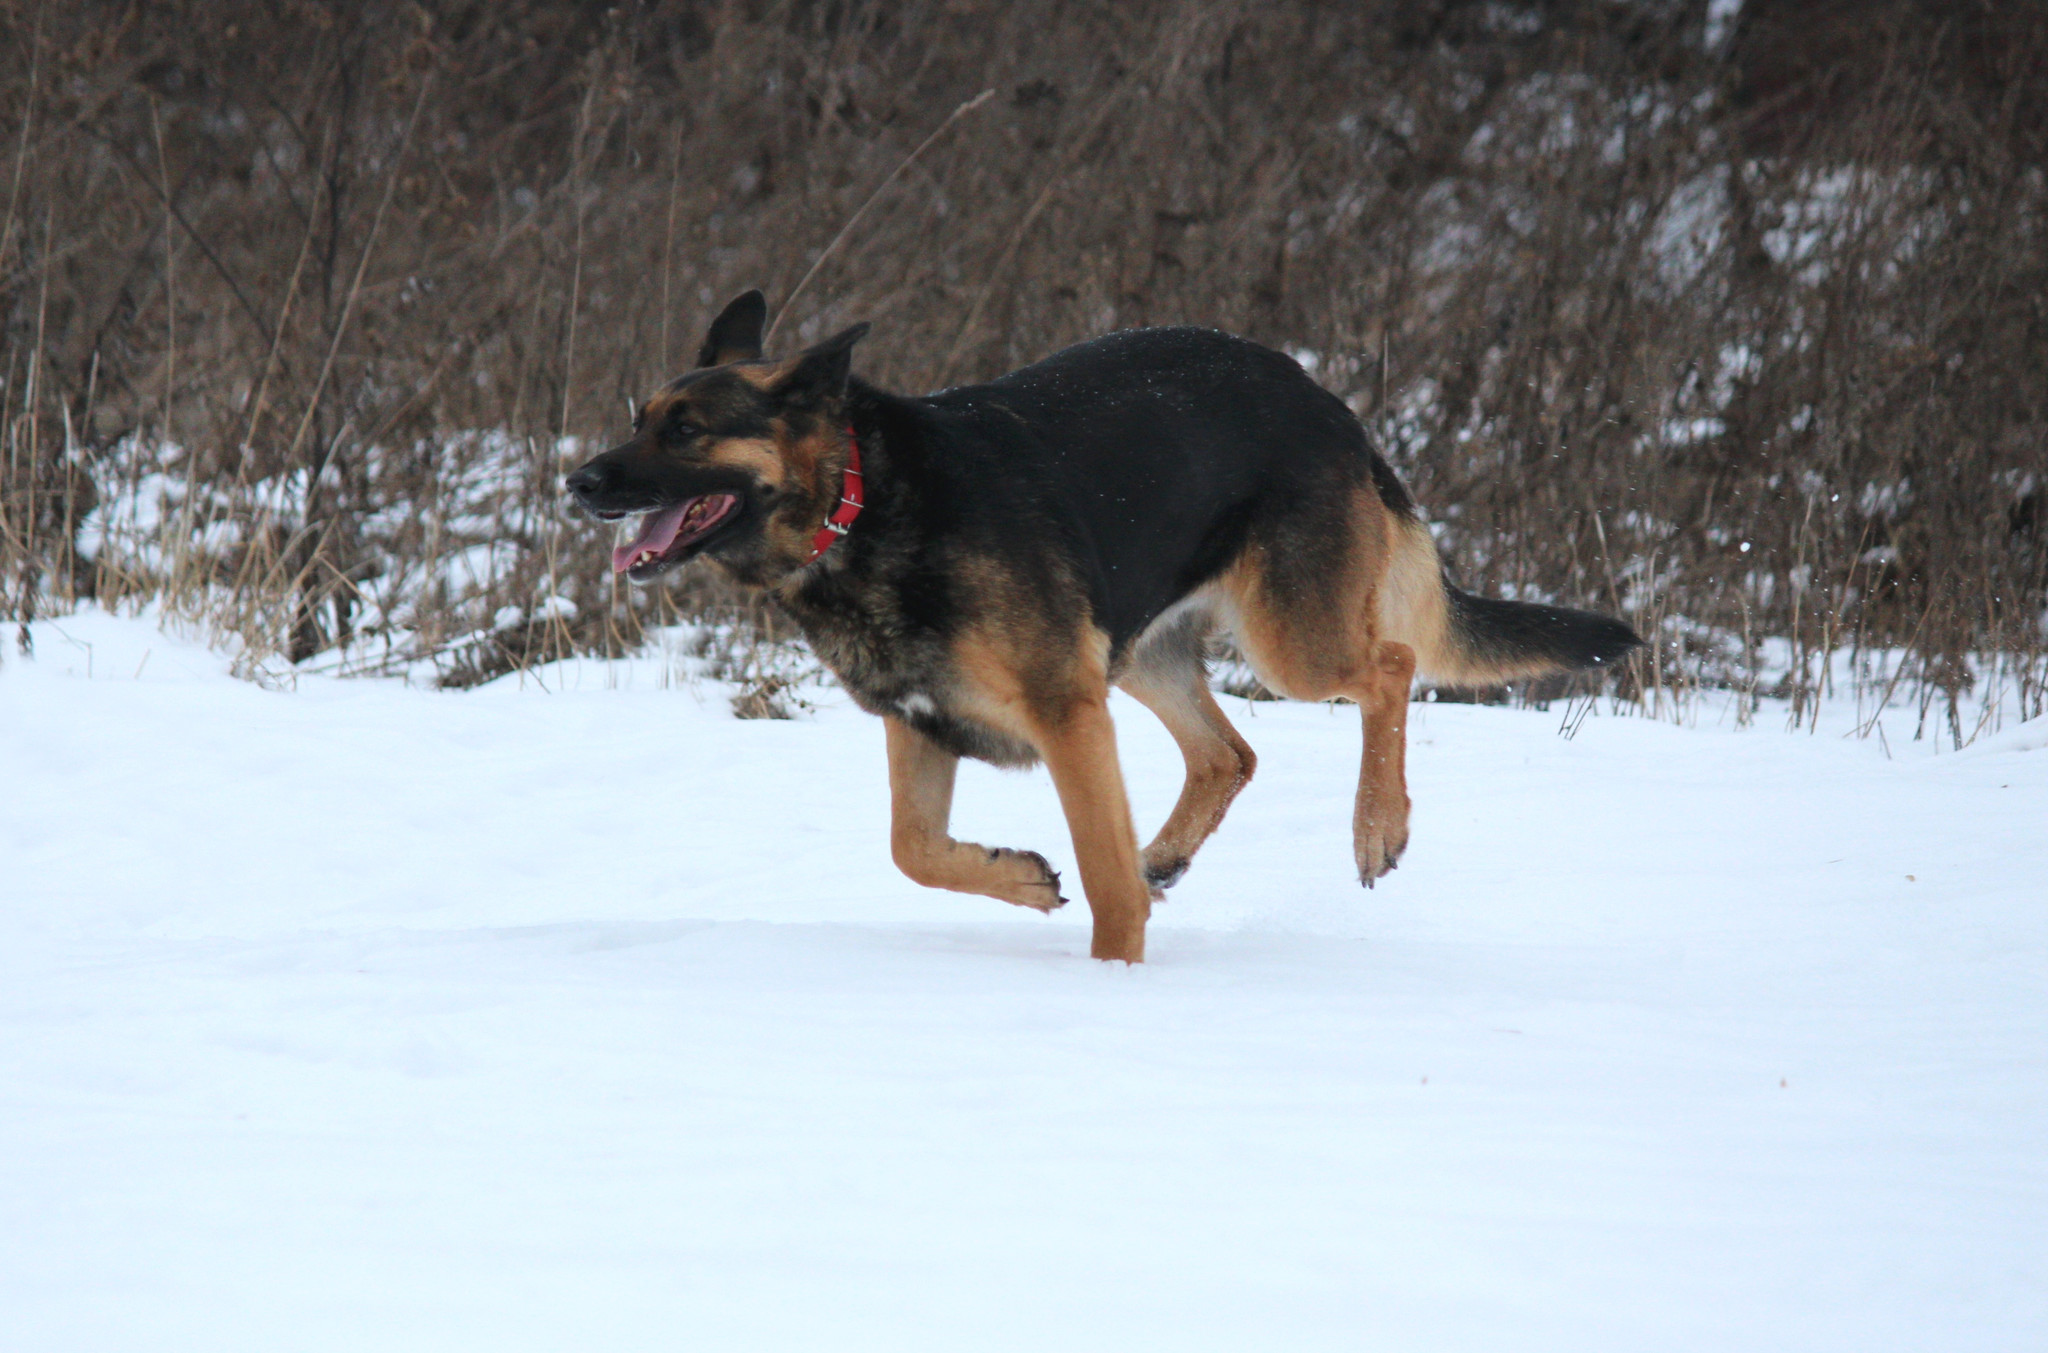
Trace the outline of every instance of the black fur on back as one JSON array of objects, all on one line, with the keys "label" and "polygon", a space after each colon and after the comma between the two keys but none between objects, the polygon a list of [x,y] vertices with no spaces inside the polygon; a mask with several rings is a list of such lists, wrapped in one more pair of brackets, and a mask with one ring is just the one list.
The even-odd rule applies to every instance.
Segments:
[{"label": "black fur on back", "polygon": [[[1231,565],[1259,517],[1283,517],[1303,532],[1332,541],[1349,535],[1350,488],[1370,485],[1396,513],[1412,517],[1415,505],[1391,468],[1371,448],[1355,415],[1285,355],[1215,330],[1177,327],[1118,332],[1071,348],[993,381],[909,399],[853,379],[846,412],[875,468],[869,474],[870,509],[845,542],[850,558],[892,550],[892,539],[920,541],[929,559],[889,559],[886,572],[922,602],[916,626],[936,637],[952,629],[947,582],[955,550],[994,558],[1049,597],[1072,587],[1120,654],[1160,613]],[[802,597],[823,607],[839,582],[825,577],[805,587]],[[1040,577],[1051,558],[1072,566],[1072,578]],[[1321,587],[1324,577],[1305,577],[1300,587]]]}]

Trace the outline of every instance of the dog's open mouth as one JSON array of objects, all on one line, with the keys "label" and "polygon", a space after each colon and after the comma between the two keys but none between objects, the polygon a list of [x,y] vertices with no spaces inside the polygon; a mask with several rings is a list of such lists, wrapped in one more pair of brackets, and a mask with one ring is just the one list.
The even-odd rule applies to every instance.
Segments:
[{"label": "dog's open mouth", "polygon": [[634,540],[615,547],[611,558],[614,572],[636,578],[649,576],[693,544],[703,539],[733,514],[741,499],[736,494],[708,494],[686,499],[676,505],[646,515]]}]

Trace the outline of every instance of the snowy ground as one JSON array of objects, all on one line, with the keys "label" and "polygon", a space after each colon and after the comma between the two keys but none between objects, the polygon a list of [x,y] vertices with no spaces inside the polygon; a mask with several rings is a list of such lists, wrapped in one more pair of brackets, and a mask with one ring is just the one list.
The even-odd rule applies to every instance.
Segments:
[{"label": "snowy ground", "polygon": [[[1689,729],[1601,712],[1565,740],[1557,715],[1439,704],[1413,711],[1414,844],[1400,871],[1370,894],[1352,881],[1347,827],[1358,731],[1349,710],[1229,703],[1262,758],[1260,776],[1155,922],[1146,967],[1090,963],[1082,904],[1052,919],[910,885],[888,863],[881,726],[835,698],[799,722],[736,722],[716,694],[662,689],[655,664],[589,665],[460,695],[322,679],[283,695],[226,678],[222,660],[138,621],[86,615],[36,627],[33,661],[7,653],[0,684],[0,1346],[12,1351],[741,1349],[2016,1350],[2048,1343],[2048,729],[2028,724],[1955,755],[1821,734]],[[971,767],[962,779],[960,834],[1071,859],[1048,780]],[[1140,822],[1155,825],[1178,786],[1173,746],[1139,709],[1118,708]]]}]

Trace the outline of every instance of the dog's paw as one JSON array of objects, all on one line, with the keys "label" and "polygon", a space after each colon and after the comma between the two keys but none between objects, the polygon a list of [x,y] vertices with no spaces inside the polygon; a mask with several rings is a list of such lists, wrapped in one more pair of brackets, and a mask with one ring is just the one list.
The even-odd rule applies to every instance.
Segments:
[{"label": "dog's paw", "polygon": [[1355,841],[1356,859],[1361,884],[1368,889],[1372,888],[1377,880],[1396,869],[1407,844],[1407,833],[1404,826],[1397,836],[1377,830],[1360,832]]},{"label": "dog's paw", "polygon": [[1060,876],[1039,852],[1005,849],[991,850],[991,861],[1003,875],[996,896],[1014,904],[1049,913],[1065,905],[1068,900],[1060,891]]},{"label": "dog's paw", "polygon": [[1144,865],[1143,876],[1151,899],[1156,902],[1165,900],[1165,891],[1179,882],[1189,869],[1190,861],[1185,857],[1155,861],[1148,860]]}]

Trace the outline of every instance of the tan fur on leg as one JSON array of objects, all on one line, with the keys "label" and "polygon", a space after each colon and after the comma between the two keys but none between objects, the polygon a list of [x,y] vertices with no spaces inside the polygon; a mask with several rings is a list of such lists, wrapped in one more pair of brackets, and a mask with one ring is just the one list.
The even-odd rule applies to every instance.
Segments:
[{"label": "tan fur on leg", "polygon": [[1177,674],[1134,672],[1119,684],[1163,722],[1179,746],[1186,765],[1186,779],[1175,806],[1153,841],[1141,852],[1145,876],[1156,898],[1184,872],[1196,851],[1218,827],[1232,801],[1253,776],[1258,759],[1215,702],[1200,668]]},{"label": "tan fur on leg", "polygon": [[1361,881],[1368,886],[1395,866],[1408,841],[1409,801],[1405,784],[1405,729],[1407,702],[1416,666],[1415,648],[1383,638],[1380,598],[1402,525],[1379,501],[1361,496],[1356,535],[1343,556],[1343,566],[1326,572],[1319,596],[1272,584],[1273,563],[1257,541],[1222,581],[1239,643],[1265,683],[1281,693],[1304,701],[1348,697],[1360,705],[1364,737],[1360,779],[1354,806],[1354,854]]},{"label": "tan fur on leg", "polygon": [[999,849],[954,840],[947,832],[959,758],[898,719],[885,718],[892,801],[892,856],[901,871],[924,886],[991,896],[1014,904],[1048,912],[1064,904],[1057,876],[1043,857],[1033,852]]},{"label": "tan fur on leg", "polygon": [[1071,833],[1084,888],[1093,916],[1092,957],[1134,963],[1143,961],[1145,927],[1150,907],[1148,892],[1140,874],[1139,858],[1105,694],[1075,697],[1062,708],[1038,719],[1034,739],[1052,775]]},{"label": "tan fur on leg", "polygon": [[1361,882],[1370,887],[1374,881],[1395,867],[1407,843],[1410,803],[1405,784],[1405,720],[1415,663],[1414,650],[1403,644],[1380,643],[1351,694],[1361,708],[1364,739],[1360,779],[1354,811],[1354,849]]}]

